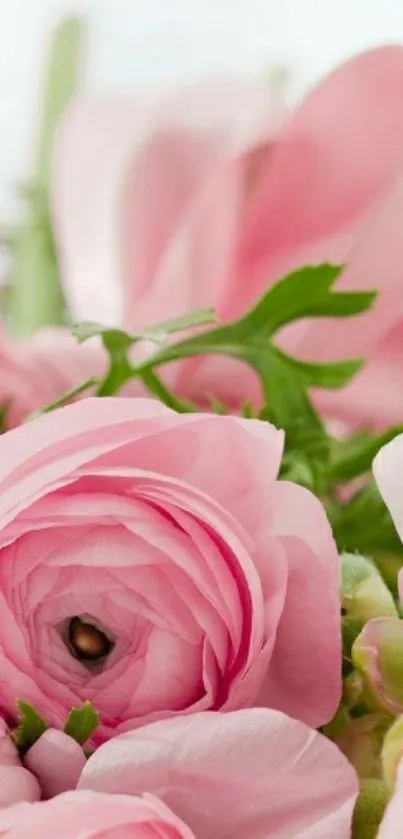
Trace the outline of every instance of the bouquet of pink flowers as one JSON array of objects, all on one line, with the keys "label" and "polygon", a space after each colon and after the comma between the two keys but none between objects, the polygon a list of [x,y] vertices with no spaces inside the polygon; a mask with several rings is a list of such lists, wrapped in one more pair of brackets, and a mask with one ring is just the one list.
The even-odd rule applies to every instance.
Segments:
[{"label": "bouquet of pink flowers", "polygon": [[61,55],[71,58],[47,123],[25,224],[14,237],[5,292],[0,356],[0,836],[6,839],[395,839],[400,839],[403,816],[403,81],[403,47],[386,47],[358,56],[331,74],[290,114],[270,84],[230,79],[211,81],[172,93],[91,98],[78,96],[64,109],[76,79],[73,48],[81,41],[78,23],[70,20],[57,30],[50,78]]}]

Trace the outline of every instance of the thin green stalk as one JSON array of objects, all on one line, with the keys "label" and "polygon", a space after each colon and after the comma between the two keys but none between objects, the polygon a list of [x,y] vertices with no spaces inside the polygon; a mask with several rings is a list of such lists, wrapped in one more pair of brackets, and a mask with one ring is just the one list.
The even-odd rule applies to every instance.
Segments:
[{"label": "thin green stalk", "polygon": [[45,68],[42,113],[36,157],[36,165],[32,184],[26,192],[27,202],[26,216],[12,249],[12,265],[10,275],[10,300],[7,314],[11,329],[16,335],[30,335],[43,325],[65,323],[65,305],[61,289],[51,221],[49,201],[53,146],[56,129],[61,115],[77,89],[83,48],[84,22],[76,18],[68,18],[61,21],[55,28],[52,35],[48,60]]}]

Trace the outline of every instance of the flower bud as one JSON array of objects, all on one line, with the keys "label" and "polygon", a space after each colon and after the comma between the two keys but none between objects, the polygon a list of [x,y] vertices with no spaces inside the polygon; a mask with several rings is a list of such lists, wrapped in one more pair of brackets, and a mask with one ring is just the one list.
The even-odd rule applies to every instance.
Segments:
[{"label": "flower bud", "polygon": [[75,788],[86,761],[84,753],[80,745],[65,733],[55,729],[47,729],[25,755],[24,764],[38,779],[44,799],[51,798],[65,791]]},{"label": "flower bud", "polygon": [[358,554],[343,553],[340,558],[341,562],[342,590],[342,605],[348,615],[364,623],[372,618],[381,617],[397,617],[398,613],[392,595],[378,570],[372,561]]},{"label": "flower bud", "polygon": [[383,774],[384,779],[387,784],[390,791],[392,792],[394,787],[397,769],[399,764],[403,757],[403,716],[397,718],[386,734],[384,741],[381,755]]},{"label": "flower bud", "polygon": [[364,696],[364,683],[361,675],[354,670],[343,680],[343,699],[349,707],[354,707],[360,703]]},{"label": "flower bud", "polygon": [[338,737],[334,738],[334,741],[356,770],[360,778],[382,777],[382,763],[381,754],[384,736],[390,725],[390,716],[381,712],[373,713],[351,720]]},{"label": "flower bud", "polygon": [[370,778],[362,781],[353,819],[353,829],[352,834],[355,839],[376,839],[381,821],[388,801],[388,791],[384,781]]},{"label": "flower bud", "polygon": [[403,621],[393,618],[378,618],[370,621],[366,624],[353,644],[352,653],[353,664],[362,676],[367,688],[379,706],[385,709],[395,716],[403,713]]}]

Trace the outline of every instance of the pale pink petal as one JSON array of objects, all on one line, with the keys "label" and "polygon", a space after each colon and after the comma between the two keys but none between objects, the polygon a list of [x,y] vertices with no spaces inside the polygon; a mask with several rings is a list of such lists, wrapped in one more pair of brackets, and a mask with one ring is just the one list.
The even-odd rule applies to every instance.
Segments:
[{"label": "pale pink petal", "polygon": [[[341,639],[339,585],[339,559],[330,526],[318,499],[302,487],[286,482],[278,482],[273,493],[268,524],[270,532],[278,538],[286,553],[289,571],[285,604],[278,628],[275,645],[264,689],[260,697],[260,704],[277,707],[315,727],[327,722],[336,711],[341,691],[341,674],[339,668],[341,653]],[[328,643],[324,645],[318,643],[318,638],[326,638]]]},{"label": "pale pink petal", "polygon": [[23,422],[30,414],[40,410],[80,385],[88,379],[100,377],[106,373],[108,362],[107,355],[101,344],[91,342],[80,345],[67,329],[47,328],[27,339],[15,340],[3,333],[0,337],[0,406],[7,407],[6,417],[7,427],[13,427]]},{"label": "pale pink petal", "polygon": [[[273,276],[272,259],[277,273],[279,269],[278,255],[282,253],[288,266],[302,264],[297,251],[310,243],[315,246],[323,239],[346,231],[367,213],[373,203],[381,196],[398,172],[403,161],[403,113],[400,105],[403,87],[403,49],[399,47],[383,47],[355,57],[330,74],[307,98],[297,110],[282,138],[273,151],[271,163],[263,172],[248,210],[248,221],[245,227],[238,275],[244,281],[236,296],[240,311],[262,290]],[[249,269],[260,265],[260,272],[250,277]],[[349,251],[343,254],[339,251],[338,258],[345,259]],[[383,273],[378,282],[388,281]]]},{"label": "pale pink petal", "polygon": [[48,729],[30,749],[24,759],[24,764],[36,777],[40,785],[43,798],[49,798],[76,787],[82,770],[86,763],[86,759],[82,747],[74,740],[63,732],[55,729]]},{"label": "pale pink petal", "polygon": [[114,796],[98,794],[88,791],[74,791],[60,794],[49,801],[41,802],[35,806],[22,804],[0,811],[0,835],[14,839],[25,839],[29,836],[33,839],[70,839],[97,839],[103,837],[116,837],[116,839],[128,839],[132,837],[139,839],[196,839],[189,828],[156,797],[149,795],[139,797],[118,795]]},{"label": "pale pink petal", "polygon": [[[268,125],[279,124],[283,112],[269,86],[261,83],[228,79],[197,84],[173,94],[145,90],[129,97],[78,100],[68,112],[60,128],[55,153],[53,198],[56,235],[60,252],[63,281],[74,317],[119,324],[123,314],[121,283],[139,284],[140,292],[145,283],[153,282],[153,269],[175,221],[185,208],[190,198],[220,159],[237,152],[263,133]],[[163,181],[152,171],[161,154],[162,168],[158,170]],[[115,224],[124,212],[122,225]],[[174,177],[171,172],[172,163],[176,163]],[[189,165],[184,167],[183,152]],[[128,183],[134,192],[128,194]],[[141,166],[135,161],[138,153]]]},{"label": "pale pink petal", "polygon": [[[297,352],[298,356],[321,361],[336,360],[351,356],[370,357],[382,340],[387,340],[389,332],[403,316],[402,278],[403,244],[400,221],[403,213],[403,174],[392,183],[385,196],[373,209],[357,237],[353,247],[346,256],[346,268],[337,284],[338,290],[379,290],[378,296],[371,310],[357,318],[346,319],[341,330],[339,321],[329,319],[312,322],[298,345]],[[354,380],[349,389],[354,390]],[[403,344],[400,336],[400,349]]]},{"label": "pale pink petal", "polygon": [[[371,352],[362,369],[345,388],[339,391],[316,391],[313,396],[316,406],[326,418],[337,417],[344,428],[344,434],[356,428],[367,427],[379,432],[388,427],[401,424],[403,416],[402,387],[403,383],[403,370],[402,366],[403,348],[402,342],[403,334],[403,321],[399,321],[387,334]],[[374,396],[374,382],[376,382],[376,400]]]},{"label": "pale pink petal", "polygon": [[348,839],[351,816],[357,789],[357,782],[352,768],[334,745],[313,730],[275,711],[254,709],[224,715],[211,712],[153,724],[118,738],[101,747],[88,761],[79,783],[79,788],[94,789],[102,792],[136,794],[147,790],[159,796],[192,828],[199,839],[223,839],[230,836],[234,839],[288,839],[299,836],[318,836],[318,824],[328,839]]},{"label": "pale pink petal", "polygon": [[41,794],[39,785],[35,777],[26,768],[16,765],[0,765],[0,808],[7,807],[24,801],[31,802],[39,800]]},{"label": "pale pink petal", "polygon": [[397,771],[396,780],[396,784],[394,792],[390,802],[387,808],[379,830],[378,839],[401,839],[401,833],[403,821],[403,761],[401,761]]},{"label": "pale pink petal", "polygon": [[381,449],[376,456],[373,465],[373,470],[376,483],[385,503],[389,510],[396,528],[401,539],[403,539],[403,495],[402,491],[403,481],[403,433],[395,438]]}]

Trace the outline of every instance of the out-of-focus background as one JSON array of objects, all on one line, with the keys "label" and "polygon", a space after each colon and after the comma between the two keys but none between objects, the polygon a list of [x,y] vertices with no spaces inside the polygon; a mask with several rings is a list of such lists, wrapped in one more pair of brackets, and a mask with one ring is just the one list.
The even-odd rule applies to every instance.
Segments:
[{"label": "out-of-focus background", "polygon": [[124,89],[134,83],[151,82],[170,84],[192,80],[214,73],[265,74],[273,71],[282,76],[290,100],[298,99],[308,87],[332,67],[356,51],[385,42],[401,42],[403,38],[403,4],[398,0],[257,0],[74,0],[0,0],[0,218],[13,217],[17,206],[14,185],[26,177],[29,171],[37,110],[40,72],[50,28],[63,14],[81,13],[88,18],[89,28],[83,84],[89,90]]}]

